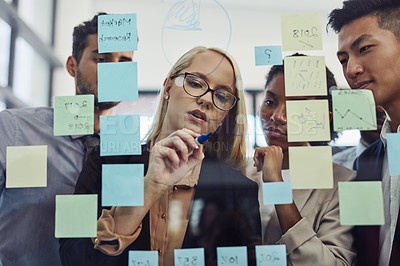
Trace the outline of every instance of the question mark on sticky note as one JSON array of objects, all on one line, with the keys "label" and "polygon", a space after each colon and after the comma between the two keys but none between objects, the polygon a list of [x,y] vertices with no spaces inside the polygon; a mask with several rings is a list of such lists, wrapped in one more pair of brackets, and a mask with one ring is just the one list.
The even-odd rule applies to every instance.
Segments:
[{"label": "question mark on sticky note", "polygon": [[272,51],[271,49],[265,49],[264,53],[268,56],[268,60],[270,60]]}]

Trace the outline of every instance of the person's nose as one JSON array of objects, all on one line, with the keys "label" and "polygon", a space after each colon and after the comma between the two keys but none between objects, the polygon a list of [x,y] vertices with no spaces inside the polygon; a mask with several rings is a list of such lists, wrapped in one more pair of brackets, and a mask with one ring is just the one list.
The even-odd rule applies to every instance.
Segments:
[{"label": "person's nose", "polygon": [[213,107],[212,94],[213,92],[210,90],[205,94],[201,96],[197,97],[197,98],[196,102],[201,105],[205,106],[208,110],[209,109]]},{"label": "person's nose", "polygon": [[346,73],[345,73],[348,78],[352,79],[356,78],[362,74],[364,73],[364,68],[360,61],[353,57],[354,58],[349,58],[345,69]]},{"label": "person's nose", "polygon": [[279,104],[275,110],[273,112],[270,118],[275,124],[284,125],[287,123],[286,112],[286,105],[284,104]]}]

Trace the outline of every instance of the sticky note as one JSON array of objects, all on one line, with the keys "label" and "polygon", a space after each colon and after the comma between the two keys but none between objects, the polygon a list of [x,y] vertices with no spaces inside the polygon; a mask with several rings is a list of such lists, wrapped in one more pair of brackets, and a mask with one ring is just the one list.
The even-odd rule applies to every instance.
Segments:
[{"label": "sticky note", "polygon": [[372,91],[368,90],[332,90],[333,122],[334,130],[339,131],[356,129],[361,130],[376,130],[377,128],[376,110],[375,103]]},{"label": "sticky note", "polygon": [[102,15],[98,16],[98,45],[99,53],[105,53],[125,51],[132,51],[137,50],[137,42],[138,38],[137,33],[137,21],[136,14],[130,13],[132,14],[118,14]]},{"label": "sticky note", "polygon": [[286,246],[284,245],[259,245],[255,247],[256,252],[256,256],[257,266],[286,266],[286,260],[287,262],[286,255]]},{"label": "sticky note", "polygon": [[382,185],[381,181],[356,181],[352,182],[338,182],[339,196],[340,225],[384,225],[383,197],[382,192]]},{"label": "sticky note", "polygon": [[288,142],[311,141],[328,141],[331,139],[330,132],[329,111],[328,100],[294,100],[290,101],[286,101],[287,123]]},{"label": "sticky note", "polygon": [[217,247],[217,264],[218,266],[235,265],[247,266],[248,265],[247,254],[247,247],[243,246],[239,246],[241,247]]},{"label": "sticky note", "polygon": [[303,147],[289,147],[289,166],[292,185],[292,189],[328,189],[333,188],[333,176],[332,153],[331,146],[305,146]]},{"label": "sticky note", "polygon": [[204,252],[204,248],[192,248],[190,249],[175,249],[174,252],[174,265],[177,266],[184,266],[189,265],[204,266],[205,264]]},{"label": "sticky note", "polygon": [[262,184],[263,198],[263,202],[265,205],[270,204],[289,204],[293,202],[293,200],[291,182],[267,182]]},{"label": "sticky note", "polygon": [[47,145],[41,145],[39,146],[9,146],[6,150],[6,188],[38,187],[47,187]]},{"label": "sticky note", "polygon": [[143,206],[144,196],[144,187],[143,183],[144,171],[144,164],[102,164],[102,206]]},{"label": "sticky note", "polygon": [[284,59],[284,65],[285,93],[286,96],[322,96],[327,95],[328,91],[327,87],[326,72],[325,60],[323,56],[289,56]]},{"label": "sticky note", "polygon": [[71,135],[78,135],[93,134],[94,130],[94,95],[77,95],[73,96],[56,96],[54,99],[54,136]]},{"label": "sticky note", "polygon": [[55,238],[69,238],[92,237],[97,237],[97,194],[82,194],[80,195],[56,195],[55,225]]},{"label": "sticky note", "polygon": [[313,50],[322,50],[322,29],[321,18],[319,13],[290,13],[288,14],[281,14],[281,20],[282,42],[283,51],[290,51]]},{"label": "sticky note", "polygon": [[396,175],[400,175],[400,133],[388,133],[387,136],[387,149],[388,155],[389,173],[391,176]]},{"label": "sticky note", "polygon": [[118,115],[116,116],[100,116],[100,156],[123,155],[141,155],[140,128],[140,115]]},{"label": "sticky note", "polygon": [[281,65],[283,64],[282,55],[282,50],[281,46],[256,46],[255,49],[255,58],[256,66],[263,65]]},{"label": "sticky note", "polygon": [[138,90],[137,67],[137,62],[120,62],[116,63],[100,63],[97,65],[98,69],[98,102],[124,101],[134,101],[138,99]]},{"label": "sticky note", "polygon": [[158,251],[146,251],[134,250],[130,250],[128,256],[129,256],[128,261],[129,261],[128,266],[158,266]]}]

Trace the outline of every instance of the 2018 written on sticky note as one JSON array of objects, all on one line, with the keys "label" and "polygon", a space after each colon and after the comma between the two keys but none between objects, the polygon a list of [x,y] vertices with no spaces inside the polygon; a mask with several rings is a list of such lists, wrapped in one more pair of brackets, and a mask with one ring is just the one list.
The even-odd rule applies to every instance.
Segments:
[{"label": "2018 written on sticky note", "polygon": [[289,162],[290,176],[292,185],[292,189],[328,189],[333,188],[333,175],[332,152],[332,148],[329,146],[303,146],[299,147],[289,147]]},{"label": "2018 written on sticky note", "polygon": [[102,15],[98,16],[98,45],[99,53],[107,53],[125,51],[132,51],[137,50],[137,42],[138,38],[137,33],[137,21],[136,14],[112,14],[108,15]]},{"label": "2018 written on sticky note", "polygon": [[77,95],[73,96],[56,96],[54,99],[54,136],[69,135],[78,135],[93,134],[94,130],[94,95]]},{"label": "2018 written on sticky note", "polygon": [[143,206],[144,202],[144,186],[143,182],[144,178],[144,164],[102,164],[102,206]]},{"label": "2018 written on sticky note", "polygon": [[286,266],[286,260],[287,262],[286,255],[286,246],[284,245],[259,245],[255,247],[256,249],[256,254],[257,266]]},{"label": "2018 written on sticky note", "polygon": [[98,102],[124,101],[134,101],[138,99],[138,89],[137,66],[137,62],[120,62],[116,63],[100,63],[97,65],[98,71]]},{"label": "2018 written on sticky note", "polygon": [[286,96],[322,96],[327,95],[328,91],[327,86],[326,73],[325,60],[323,56],[289,56],[284,59],[285,63],[284,64],[285,93]]},{"label": "2018 written on sticky note", "polygon": [[322,29],[321,18],[319,13],[292,13],[288,14],[281,14],[282,45],[284,51],[290,51],[313,50],[322,50]]},{"label": "2018 written on sticky note", "polygon": [[288,142],[311,141],[330,141],[330,132],[329,113],[328,100],[292,100],[290,101],[286,101],[287,123]]},{"label": "2018 written on sticky note", "polygon": [[55,238],[67,238],[90,237],[97,237],[97,206],[98,208],[97,194],[82,194],[78,195],[56,195],[55,224]]},{"label": "2018 written on sticky note", "polygon": [[375,103],[372,91],[368,90],[332,90],[333,122],[334,130],[339,131],[355,129],[362,130],[377,130],[377,125],[376,110]]},{"label": "2018 written on sticky note", "polygon": [[7,147],[6,154],[6,188],[38,187],[47,187],[47,145],[41,145],[39,146],[11,146]]},{"label": "2018 written on sticky note", "polygon": [[338,182],[339,195],[340,225],[380,225],[384,224],[383,198],[382,191],[382,181],[357,181],[353,182]]},{"label": "2018 written on sticky note", "polygon": [[116,116],[100,116],[100,156],[126,155],[141,155],[140,128],[140,115],[118,115]]}]

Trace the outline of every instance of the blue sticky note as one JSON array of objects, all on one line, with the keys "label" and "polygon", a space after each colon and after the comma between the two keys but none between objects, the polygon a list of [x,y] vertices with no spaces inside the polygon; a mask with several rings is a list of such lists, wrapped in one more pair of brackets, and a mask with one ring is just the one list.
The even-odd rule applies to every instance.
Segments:
[{"label": "blue sticky note", "polygon": [[133,51],[137,50],[137,21],[136,14],[130,13],[132,14],[118,14],[102,15],[98,16],[98,47],[99,53],[105,53],[125,51]]},{"label": "blue sticky note", "polygon": [[387,136],[387,145],[388,155],[389,173],[391,176],[396,175],[400,175],[400,133],[388,133]]},{"label": "blue sticky note", "polygon": [[224,266],[237,265],[246,266],[248,265],[247,256],[247,247],[243,246],[239,246],[241,247],[217,247],[217,265],[220,266]]},{"label": "blue sticky note", "polygon": [[133,250],[129,250],[128,266],[141,266],[139,265],[146,266],[158,266],[158,252],[156,251],[147,251]]},{"label": "blue sticky note", "polygon": [[268,182],[262,184],[263,196],[263,202],[265,205],[270,204],[289,204],[293,202],[291,182]]},{"label": "blue sticky note", "polygon": [[286,260],[287,262],[286,255],[286,246],[284,245],[262,245],[254,247],[256,248],[256,256],[257,266],[286,266]]},{"label": "blue sticky note", "polygon": [[116,116],[100,116],[100,156],[126,155],[141,155],[140,130],[140,115],[118,115]]},{"label": "blue sticky note", "polygon": [[144,164],[102,164],[102,206],[143,206],[144,202]]},{"label": "blue sticky note", "polygon": [[283,64],[282,55],[282,50],[281,46],[256,46],[255,49],[255,58],[256,66],[263,65],[281,65]]},{"label": "blue sticky note", "polygon": [[192,248],[190,249],[175,249],[174,252],[174,265],[177,266],[184,266],[189,265],[204,266],[205,264],[204,252],[204,248]]},{"label": "blue sticky note", "polygon": [[98,69],[98,102],[123,101],[134,101],[138,99],[138,90],[137,67],[137,62],[120,62],[116,63],[100,63],[97,65]]}]

